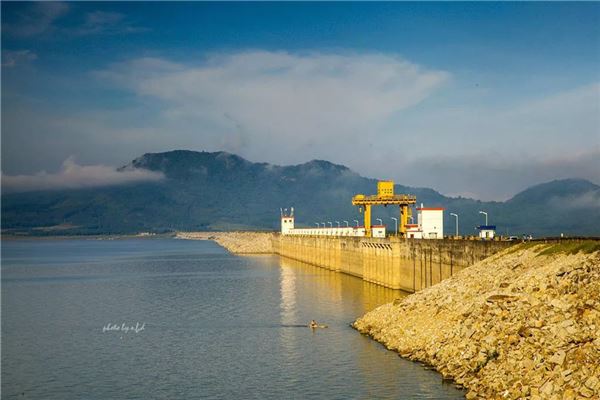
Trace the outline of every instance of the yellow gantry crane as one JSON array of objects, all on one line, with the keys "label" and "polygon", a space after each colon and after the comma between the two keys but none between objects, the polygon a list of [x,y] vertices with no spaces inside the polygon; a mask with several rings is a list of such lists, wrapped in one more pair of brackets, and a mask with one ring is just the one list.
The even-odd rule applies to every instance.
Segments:
[{"label": "yellow gantry crane", "polygon": [[394,194],[394,181],[379,181],[377,185],[377,195],[369,195],[357,194],[352,199],[352,204],[360,207],[361,211],[364,210],[364,225],[366,236],[371,238],[371,206],[376,205],[399,205],[400,209],[399,228],[400,235],[406,237],[406,225],[411,212],[409,205],[416,203],[416,196],[403,194]]}]

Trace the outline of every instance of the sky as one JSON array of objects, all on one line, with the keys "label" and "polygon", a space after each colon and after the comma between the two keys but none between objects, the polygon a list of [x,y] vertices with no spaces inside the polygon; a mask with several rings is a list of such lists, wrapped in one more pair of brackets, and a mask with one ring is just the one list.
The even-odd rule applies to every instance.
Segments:
[{"label": "sky", "polygon": [[405,185],[433,188],[446,195],[471,197],[484,200],[505,200],[529,186],[555,179],[584,178],[600,185],[600,3],[460,3],[272,3],[112,2],[24,3],[2,2],[2,161],[2,186],[5,191],[87,186],[157,178],[154,174],[114,170],[143,154],[178,149],[233,152],[251,161],[287,165],[322,159],[345,165],[364,176],[392,180]]}]

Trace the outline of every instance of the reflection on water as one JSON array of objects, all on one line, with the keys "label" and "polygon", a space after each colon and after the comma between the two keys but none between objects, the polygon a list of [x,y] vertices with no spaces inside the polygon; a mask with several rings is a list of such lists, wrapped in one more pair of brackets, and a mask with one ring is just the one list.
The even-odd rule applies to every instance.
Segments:
[{"label": "reflection on water", "polygon": [[282,263],[280,283],[281,285],[281,319],[282,325],[292,324],[296,324],[298,320],[296,313],[296,276],[294,271]]},{"label": "reflection on water", "polygon": [[[290,362],[294,362],[294,360],[301,360],[301,355],[298,351],[298,348],[293,330],[288,328],[300,327],[302,325],[298,319],[296,303],[296,276],[293,270],[287,267],[282,267],[280,270],[281,310],[281,324],[283,328],[280,331],[280,344],[284,357]],[[299,329],[307,329],[305,327]]]},{"label": "reflection on water", "polygon": [[[305,284],[309,284],[310,290],[324,298],[325,303],[335,307],[345,307],[354,312],[358,312],[357,317],[381,305],[406,296],[409,294],[399,290],[389,289],[346,274],[328,270],[286,258],[280,258],[279,263],[281,267],[281,280],[282,306],[284,310],[291,310],[296,303],[296,276],[311,277],[305,280]],[[282,318],[287,318],[287,313],[282,313]]]},{"label": "reflection on water", "polygon": [[[462,398],[462,393],[442,383],[439,375],[407,361],[353,330],[349,325],[357,316],[404,294],[364,282],[360,279],[273,256],[236,257],[211,242],[152,239],[144,240],[89,241],[80,240],[3,242],[2,250],[2,398],[64,399],[69,398],[117,399],[122,398],[184,398],[188,399],[249,398],[273,399],[290,398]],[[102,332],[105,325],[124,322],[130,325],[145,323],[145,329],[137,333]],[[312,319],[328,325],[327,329],[311,329],[304,326]]]}]

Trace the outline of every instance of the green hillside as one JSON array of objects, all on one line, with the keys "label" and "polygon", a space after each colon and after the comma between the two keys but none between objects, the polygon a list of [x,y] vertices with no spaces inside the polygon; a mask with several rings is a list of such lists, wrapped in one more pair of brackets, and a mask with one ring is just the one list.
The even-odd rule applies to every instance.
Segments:
[{"label": "green hillside", "polygon": [[[81,189],[7,194],[2,196],[2,228],[4,233],[49,234],[82,234],[131,233],[143,231],[161,232],[181,230],[278,229],[279,208],[295,206],[297,225],[314,226],[315,221],[338,221],[360,219],[361,215],[351,204],[351,197],[358,193],[375,193],[377,180],[362,177],[346,167],[319,160],[292,166],[279,166],[263,163],[253,163],[233,154],[217,152],[170,151],[143,155],[122,168],[141,168],[162,172],[166,177],[161,181]],[[572,179],[550,182],[527,189],[506,202],[483,202],[471,199],[446,197],[431,189],[396,186],[396,192],[415,194],[419,203],[447,208],[445,226],[446,233],[454,233],[454,221],[448,213],[453,212],[460,214],[461,234],[473,234],[475,226],[484,222],[478,210],[488,211],[491,224],[497,225],[500,233],[515,235],[526,233],[537,236],[565,234],[600,235],[600,187],[588,181]],[[383,218],[392,230],[394,222],[389,218],[399,212],[396,207],[375,208],[373,218]]]}]

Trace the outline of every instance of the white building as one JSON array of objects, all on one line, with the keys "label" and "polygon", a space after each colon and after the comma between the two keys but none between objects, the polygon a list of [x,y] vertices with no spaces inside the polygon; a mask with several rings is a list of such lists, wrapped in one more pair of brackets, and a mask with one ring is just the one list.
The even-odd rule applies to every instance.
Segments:
[{"label": "white building", "polygon": [[[444,239],[443,230],[443,216],[444,208],[437,207],[433,208],[432,207],[426,208],[421,205],[421,207],[417,209],[418,215],[417,213],[418,228],[420,231],[420,238],[425,239]],[[418,235],[418,231],[414,230],[415,239]]]},{"label": "white building", "polygon": [[363,237],[366,235],[366,231],[364,227],[353,227],[354,233],[353,231],[353,236],[359,237]]},{"label": "white building", "polygon": [[422,232],[418,224],[406,224],[406,237],[410,239],[422,239]]},{"label": "white building", "polygon": [[281,212],[281,234],[290,234],[294,229],[294,223],[293,206],[290,213],[287,212],[287,209],[283,210],[282,208]]},{"label": "white building", "polygon": [[372,228],[372,237],[377,238],[385,238],[386,236],[386,229],[385,225],[373,225]]},{"label": "white building", "polygon": [[496,227],[495,225],[483,225],[476,227],[479,231],[479,237],[482,239],[486,240],[491,240],[493,239],[495,235]]}]

